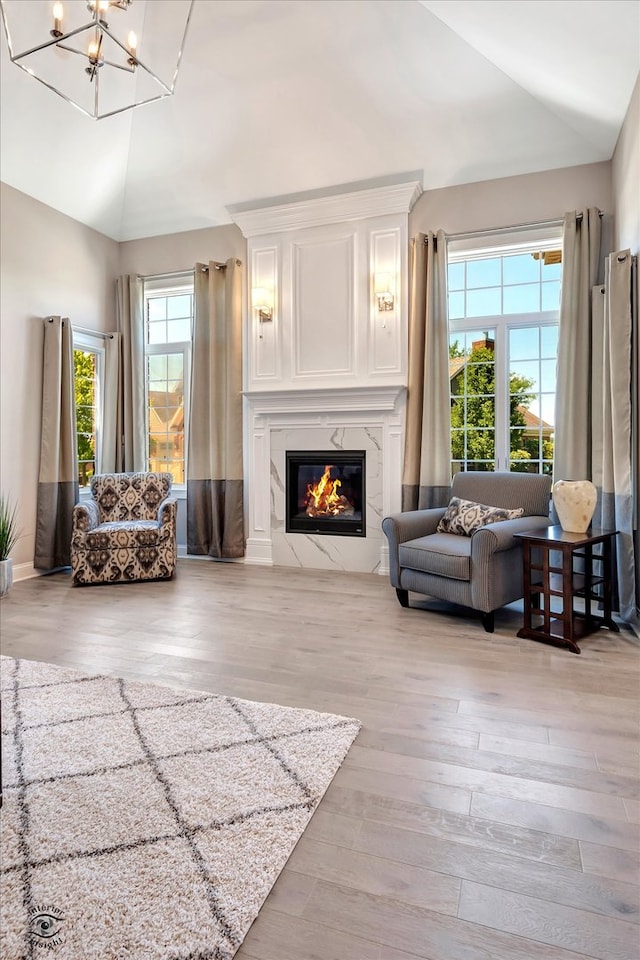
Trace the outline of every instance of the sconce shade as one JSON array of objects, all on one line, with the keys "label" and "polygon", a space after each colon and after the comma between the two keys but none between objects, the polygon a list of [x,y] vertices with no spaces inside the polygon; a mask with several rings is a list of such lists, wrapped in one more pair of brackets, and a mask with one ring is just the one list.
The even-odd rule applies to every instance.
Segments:
[{"label": "sconce shade", "polygon": [[273,314],[273,293],[265,288],[260,287],[252,288],[252,306],[254,310],[258,312],[259,318],[261,322],[272,320]]},{"label": "sconce shade", "polygon": [[376,273],[374,281],[374,291],[377,296],[384,295],[391,295],[392,289],[392,282],[391,274],[387,273]]},{"label": "sconce shade", "polygon": [[17,66],[92,119],[101,119],[173,94],[194,0],[65,0],[52,3],[48,0],[0,0],[0,7],[11,60]]},{"label": "sconce shade", "polygon": [[267,288],[257,287],[252,289],[252,305],[255,310],[259,310],[270,309],[272,306],[272,299],[268,294]]}]

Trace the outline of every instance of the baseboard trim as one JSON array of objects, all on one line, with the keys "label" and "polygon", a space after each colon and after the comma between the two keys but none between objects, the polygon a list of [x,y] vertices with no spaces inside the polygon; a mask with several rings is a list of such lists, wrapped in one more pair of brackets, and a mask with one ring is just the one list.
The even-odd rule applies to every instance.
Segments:
[{"label": "baseboard trim", "polygon": [[34,567],[33,563],[27,562],[28,563],[13,564],[13,581],[16,582],[45,575],[47,571],[39,570]]},{"label": "baseboard trim", "polygon": [[273,566],[272,541],[268,539],[249,538],[246,543],[246,554],[243,562],[249,565],[266,565]]}]

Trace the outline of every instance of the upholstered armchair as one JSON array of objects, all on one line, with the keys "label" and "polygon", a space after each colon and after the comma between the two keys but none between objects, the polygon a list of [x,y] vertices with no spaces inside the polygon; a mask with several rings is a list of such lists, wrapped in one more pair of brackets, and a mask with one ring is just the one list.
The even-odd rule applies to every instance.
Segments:
[{"label": "upholstered armchair", "polygon": [[171,578],[175,570],[177,558],[176,521],[176,500],[171,498],[172,478],[169,473],[140,472],[94,475],[90,482],[91,499],[78,503],[73,509],[71,552],[72,579],[74,585],[125,582]]},{"label": "upholstered armchair", "polygon": [[[486,632],[494,632],[494,610],[524,596],[521,542],[513,534],[550,525],[549,510],[551,477],[521,473],[460,472],[453,477],[450,507],[406,512],[386,517],[381,525],[389,543],[390,578],[402,606],[409,607],[409,591],[472,608],[479,612]],[[498,509],[492,512],[483,509],[482,505]]]}]

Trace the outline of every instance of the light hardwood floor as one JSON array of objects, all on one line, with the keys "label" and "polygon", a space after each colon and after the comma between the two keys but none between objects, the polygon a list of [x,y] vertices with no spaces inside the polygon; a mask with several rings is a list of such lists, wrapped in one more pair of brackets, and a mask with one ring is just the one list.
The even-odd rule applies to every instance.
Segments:
[{"label": "light hardwood floor", "polygon": [[401,609],[385,577],[183,560],[173,582],[74,588],[65,573],[17,583],[0,608],[3,654],[273,702],[360,717],[362,730],[236,956],[240,960],[639,960],[639,879],[638,726],[640,647],[632,633],[602,631],[583,641],[581,656],[515,637],[522,616],[515,605],[496,614],[496,633],[488,636],[475,618],[411,597],[419,608]]}]

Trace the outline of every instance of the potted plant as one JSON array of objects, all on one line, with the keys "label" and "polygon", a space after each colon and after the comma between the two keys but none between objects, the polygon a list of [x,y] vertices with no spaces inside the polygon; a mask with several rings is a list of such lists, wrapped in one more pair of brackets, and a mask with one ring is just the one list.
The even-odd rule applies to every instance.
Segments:
[{"label": "potted plant", "polygon": [[19,535],[16,518],[17,508],[10,503],[5,497],[0,496],[0,597],[4,597],[8,593],[13,581],[11,551],[15,545]]}]

